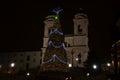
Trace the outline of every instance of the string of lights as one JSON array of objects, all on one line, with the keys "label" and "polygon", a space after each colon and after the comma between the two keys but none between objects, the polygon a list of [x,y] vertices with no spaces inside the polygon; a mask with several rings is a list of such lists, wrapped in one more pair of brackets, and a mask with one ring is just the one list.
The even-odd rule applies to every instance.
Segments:
[{"label": "string of lights", "polygon": [[44,64],[54,61],[56,59],[57,59],[64,64],[68,64],[68,62],[66,62],[61,59],[55,54],[54,54],[51,59],[50,59],[47,61],[46,62],[42,61],[42,64]]},{"label": "string of lights", "polygon": [[50,33],[51,36],[53,33],[57,34],[57,33],[61,35],[63,35],[63,33],[58,31],[58,29],[56,27],[53,32],[51,28]]},{"label": "string of lights", "polygon": [[62,44],[58,46],[54,45],[52,41],[49,41],[48,44],[50,47],[51,45],[55,48],[59,48],[63,47],[64,49],[65,50],[66,50],[65,45],[63,42]]},{"label": "string of lights", "polygon": [[[64,64],[68,64],[68,62],[66,62],[61,59],[55,54],[51,57],[52,58],[46,61],[42,61],[42,64],[45,64],[50,62],[55,61],[55,59],[59,60],[60,62]],[[62,44],[57,46],[55,45],[54,44],[52,41],[49,41],[48,44],[48,46],[53,46],[55,48],[59,48],[63,47],[64,50],[66,50],[65,44],[64,43],[60,43]],[[58,29],[56,27],[53,32],[51,28],[50,33],[50,35],[54,34],[58,34],[63,35],[63,33],[58,31]]]},{"label": "string of lights", "polygon": [[53,13],[54,12],[58,15],[63,9],[58,8],[54,8],[56,9],[53,9]]}]

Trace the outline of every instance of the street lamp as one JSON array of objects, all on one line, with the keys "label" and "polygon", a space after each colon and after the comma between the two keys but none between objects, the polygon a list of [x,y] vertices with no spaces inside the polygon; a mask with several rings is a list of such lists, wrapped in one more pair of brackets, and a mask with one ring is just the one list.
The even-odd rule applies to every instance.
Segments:
[{"label": "street lamp", "polygon": [[11,63],[10,66],[11,67],[15,67],[15,63]]},{"label": "street lamp", "polygon": [[26,75],[29,76],[30,74],[28,71]]},{"label": "street lamp", "polygon": [[72,64],[68,64],[69,67],[72,67]]},{"label": "street lamp", "polygon": [[107,66],[110,67],[112,65],[109,63],[107,63]]},{"label": "street lamp", "polygon": [[93,67],[93,69],[97,69],[99,67],[95,64],[91,67]]},{"label": "street lamp", "polygon": [[90,74],[91,73],[87,73],[86,76],[89,76]]}]

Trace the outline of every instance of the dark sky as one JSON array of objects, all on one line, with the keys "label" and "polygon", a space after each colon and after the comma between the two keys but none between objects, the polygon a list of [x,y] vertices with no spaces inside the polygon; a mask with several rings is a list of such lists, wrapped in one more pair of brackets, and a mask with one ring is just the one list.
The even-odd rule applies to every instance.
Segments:
[{"label": "dark sky", "polygon": [[115,37],[113,39],[114,33],[114,25],[115,19],[117,12],[117,6],[113,6],[116,4],[112,1],[110,1],[108,2],[104,0],[79,0],[36,0],[30,1],[32,0],[26,1],[17,1],[19,2],[9,0],[9,2],[3,2],[1,6],[1,16],[0,33],[0,52],[19,51],[27,51],[40,50],[42,43],[43,31],[44,25],[43,21],[44,21],[46,16],[49,15],[54,8],[59,7],[63,8],[63,10],[60,14],[61,18],[61,22],[64,33],[68,34],[71,33],[72,33],[73,28],[74,27],[70,25],[73,25],[72,20],[74,16],[74,14],[76,14],[81,7],[83,8],[88,15],[89,17],[90,22],[89,27],[89,42],[90,48],[92,52],[98,55],[101,55],[108,54],[112,43]]}]

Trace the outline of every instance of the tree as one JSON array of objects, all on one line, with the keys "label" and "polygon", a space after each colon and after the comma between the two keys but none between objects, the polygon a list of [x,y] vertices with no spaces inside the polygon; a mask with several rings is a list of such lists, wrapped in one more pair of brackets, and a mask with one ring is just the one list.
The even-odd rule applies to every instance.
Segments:
[{"label": "tree", "polygon": [[64,37],[60,23],[59,18],[59,17],[57,14],[55,17],[55,22],[53,26],[50,31],[50,37],[48,43],[48,48],[47,46],[46,51],[44,55],[44,58],[41,68],[42,71],[59,71],[66,72],[68,71],[67,58],[66,53],[66,49],[64,43]]}]

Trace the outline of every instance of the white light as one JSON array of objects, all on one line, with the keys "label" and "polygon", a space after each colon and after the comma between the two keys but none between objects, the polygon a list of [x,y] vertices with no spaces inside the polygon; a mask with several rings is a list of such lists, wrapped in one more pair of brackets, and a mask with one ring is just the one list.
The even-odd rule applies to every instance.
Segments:
[{"label": "white light", "polygon": [[31,74],[29,72],[25,75],[29,76]]},{"label": "white light", "polygon": [[109,63],[107,63],[107,66],[110,67],[112,65]]},{"label": "white light", "polygon": [[75,59],[78,61],[78,58]]},{"label": "white light", "polygon": [[13,67],[15,66],[15,63],[11,63],[10,66]]},{"label": "white light", "polygon": [[93,67],[93,69],[97,69],[97,65],[94,64]]},{"label": "white light", "polygon": [[68,64],[69,67],[72,67],[72,64]]},{"label": "white light", "polygon": [[87,73],[87,77],[88,76],[91,74]]}]

